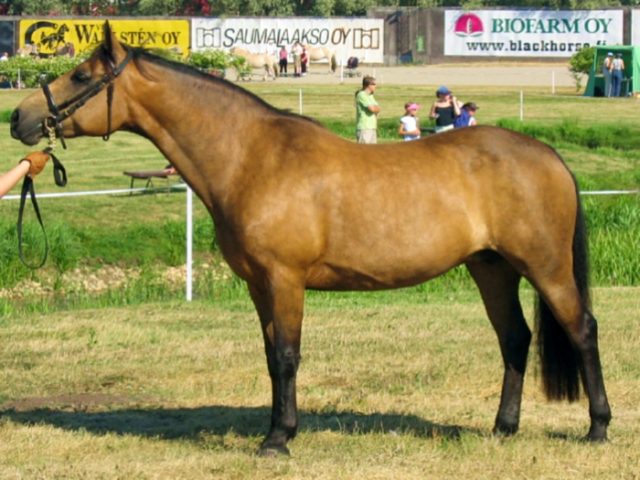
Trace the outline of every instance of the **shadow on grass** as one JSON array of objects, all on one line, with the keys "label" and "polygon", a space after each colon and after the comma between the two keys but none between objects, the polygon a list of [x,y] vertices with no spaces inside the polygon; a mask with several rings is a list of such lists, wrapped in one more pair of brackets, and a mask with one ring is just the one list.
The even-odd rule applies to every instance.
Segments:
[{"label": "shadow on grass", "polygon": [[[0,416],[25,425],[50,425],[67,430],[82,430],[97,434],[135,435],[168,439],[196,439],[202,434],[224,435],[232,432],[241,436],[261,436],[266,434],[271,411],[266,407],[247,407],[211,406],[195,408],[130,408],[100,412],[73,411],[51,408],[41,408],[25,411],[11,409],[0,411]],[[452,425],[441,425],[412,415],[389,413],[365,414],[347,411],[321,413],[301,411],[299,432],[334,431],[355,435],[370,433],[390,433],[429,438],[443,438],[455,440],[465,433],[482,434],[478,430]]]}]

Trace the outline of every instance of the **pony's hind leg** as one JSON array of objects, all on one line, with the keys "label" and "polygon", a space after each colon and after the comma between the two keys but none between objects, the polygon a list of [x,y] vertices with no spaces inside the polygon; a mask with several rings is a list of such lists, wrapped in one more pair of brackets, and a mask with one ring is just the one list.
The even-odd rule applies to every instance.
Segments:
[{"label": "pony's hind leg", "polygon": [[539,288],[541,295],[538,301],[537,317],[539,350],[542,366],[542,374],[547,396],[552,399],[576,400],[579,395],[578,371],[581,376],[583,386],[588,396],[591,424],[586,439],[592,441],[603,441],[607,439],[607,428],[611,418],[611,412],[606,393],[600,360],[597,335],[597,321],[587,307],[583,298],[571,280],[563,284],[556,282],[544,282]]},{"label": "pony's hind leg", "polygon": [[503,384],[500,403],[493,432],[497,434],[510,435],[518,430],[519,424],[521,401],[528,352],[531,340],[531,332],[525,321],[518,293],[518,288],[521,276],[504,258],[492,252],[482,252],[467,262],[467,266],[480,291],[489,318],[497,334],[504,365]]},{"label": "pony's hind leg", "polygon": [[[541,363],[542,377],[546,395],[549,399],[574,401],[579,397],[580,389],[579,375],[589,400],[589,412],[591,423],[587,439],[591,441],[605,441],[607,436],[607,428],[611,418],[611,413],[606,394],[599,354],[597,335],[597,322],[589,310],[588,253],[584,215],[580,203],[580,198],[576,191],[575,225],[572,240],[562,226],[569,221],[570,210],[560,208],[561,204],[570,207],[568,202],[557,199],[548,205],[557,205],[554,221],[539,221],[535,243],[528,243],[526,251],[520,251],[519,258],[524,259],[526,275],[539,293],[536,316],[538,350]],[[554,198],[549,190],[547,198]],[[564,214],[566,221],[560,220]]]}]

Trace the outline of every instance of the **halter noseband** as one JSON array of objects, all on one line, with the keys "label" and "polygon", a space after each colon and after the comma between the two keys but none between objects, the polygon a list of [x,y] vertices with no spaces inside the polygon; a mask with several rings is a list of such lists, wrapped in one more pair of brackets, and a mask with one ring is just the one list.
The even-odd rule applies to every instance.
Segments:
[{"label": "halter noseband", "polygon": [[127,48],[127,56],[117,67],[109,58],[108,62],[110,69],[98,82],[90,86],[82,92],[58,105],[56,103],[45,79],[41,79],[41,86],[47,102],[50,115],[43,120],[43,131],[49,136],[51,140],[56,137],[60,138],[62,144],[65,149],[66,147],[62,130],[62,122],[69,117],[85,104],[90,99],[95,96],[107,86],[107,131],[103,137],[104,141],[108,140],[111,133],[111,116],[113,93],[114,87],[113,82],[125,68],[133,56],[133,51]]}]

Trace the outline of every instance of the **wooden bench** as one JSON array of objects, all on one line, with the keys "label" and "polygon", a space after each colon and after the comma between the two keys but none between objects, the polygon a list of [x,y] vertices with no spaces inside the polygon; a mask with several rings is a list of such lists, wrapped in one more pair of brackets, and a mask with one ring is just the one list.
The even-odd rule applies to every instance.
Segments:
[{"label": "wooden bench", "polygon": [[167,179],[171,176],[177,175],[177,171],[173,173],[163,169],[164,170],[142,171],[124,171],[123,174],[131,178],[130,189],[133,189],[135,180],[146,180],[145,188],[151,188],[153,185],[153,179]]}]

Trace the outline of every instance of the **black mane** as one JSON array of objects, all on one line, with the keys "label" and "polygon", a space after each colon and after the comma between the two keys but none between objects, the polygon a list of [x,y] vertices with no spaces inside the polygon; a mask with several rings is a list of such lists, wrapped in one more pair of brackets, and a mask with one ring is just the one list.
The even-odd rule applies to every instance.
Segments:
[{"label": "black mane", "polygon": [[324,128],[325,127],[316,120],[307,116],[297,114],[288,110],[282,109],[275,107],[253,93],[238,86],[233,83],[226,80],[206,73],[192,66],[156,55],[140,47],[136,47],[126,46],[126,48],[132,51],[134,59],[141,58],[145,60],[182,73],[198,78],[207,82],[212,82],[221,84],[239,94],[245,95],[274,113],[288,117],[305,120]]}]

